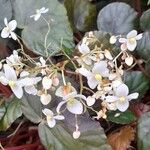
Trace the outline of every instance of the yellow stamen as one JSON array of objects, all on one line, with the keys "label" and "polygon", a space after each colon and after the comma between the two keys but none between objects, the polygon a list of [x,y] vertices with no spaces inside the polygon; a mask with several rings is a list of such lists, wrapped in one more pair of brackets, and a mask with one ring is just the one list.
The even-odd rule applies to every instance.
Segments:
[{"label": "yellow stamen", "polygon": [[95,74],[95,79],[99,81],[103,80],[102,79],[102,76],[99,74]]},{"label": "yellow stamen", "polygon": [[15,86],[15,82],[10,80],[8,83],[8,84],[10,87],[14,87]]},{"label": "yellow stamen", "polygon": [[133,37],[134,38],[129,38],[129,43],[131,44],[135,43],[136,39]]},{"label": "yellow stamen", "polygon": [[120,102],[123,102],[127,99],[123,96],[119,98]]},{"label": "yellow stamen", "polygon": [[70,107],[71,106],[75,103],[74,98],[69,98],[67,103]]}]

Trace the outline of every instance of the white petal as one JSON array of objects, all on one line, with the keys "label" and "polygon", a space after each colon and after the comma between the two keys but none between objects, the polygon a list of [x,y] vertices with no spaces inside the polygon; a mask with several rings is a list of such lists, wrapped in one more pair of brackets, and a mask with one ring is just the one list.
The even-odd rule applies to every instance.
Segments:
[{"label": "white petal", "polygon": [[83,106],[81,102],[75,99],[74,99],[73,103],[70,104],[68,100],[67,104],[67,108],[71,113],[76,114],[82,114],[83,110]]},{"label": "white petal", "polygon": [[43,88],[47,90],[51,88],[52,84],[52,80],[49,78],[45,76],[42,81]]},{"label": "white petal", "polygon": [[34,17],[35,22],[36,21],[40,18],[41,14],[36,14]]},{"label": "white petal", "polygon": [[125,62],[128,66],[131,66],[133,63],[133,57],[126,57]]},{"label": "white petal", "polygon": [[16,29],[17,25],[17,24],[16,20],[13,20],[9,22],[8,25],[9,29],[12,31]]},{"label": "white petal", "polygon": [[127,35],[127,38],[132,38],[137,36],[137,31],[135,30],[130,31]]},{"label": "white petal", "polygon": [[117,40],[116,36],[111,36],[109,41],[111,45],[112,44],[115,44]]},{"label": "white petal", "polygon": [[65,117],[61,115],[56,115],[58,116],[54,116],[54,119],[59,120],[64,120],[65,118]]},{"label": "white petal", "polygon": [[27,78],[19,79],[17,82],[18,84],[23,87],[24,86],[29,86],[33,85],[33,81],[32,78],[25,77]]},{"label": "white petal", "polygon": [[30,85],[32,86],[26,86],[24,87],[25,91],[29,94],[36,95],[37,93],[37,89],[33,86],[35,85]]},{"label": "white petal", "polygon": [[3,76],[0,77],[0,81],[3,85],[7,85],[9,81],[8,79]]},{"label": "white petal", "polygon": [[128,85],[122,84],[118,86],[116,90],[116,96],[120,97],[125,96],[126,97],[128,95],[129,91],[128,87],[126,86]]},{"label": "white petal", "polygon": [[125,38],[119,38],[119,42],[122,43],[126,43],[127,41],[127,39]]},{"label": "white petal", "polygon": [[88,46],[86,44],[82,43],[82,44],[78,46],[79,52],[83,54],[86,54],[90,52],[90,50]]},{"label": "white petal", "polygon": [[88,65],[92,65],[92,61],[91,58],[90,58],[87,56],[86,56],[82,58],[83,62]]},{"label": "white petal", "polygon": [[74,139],[78,139],[79,138],[81,134],[80,131],[74,131],[73,133],[73,137]]},{"label": "white petal", "polygon": [[108,50],[107,51],[106,49],[104,54],[107,59],[112,60],[113,58],[111,54]]},{"label": "white petal", "polygon": [[115,96],[106,96],[105,98],[107,99],[105,101],[109,103],[117,101],[119,99]]},{"label": "white petal", "polygon": [[96,99],[90,96],[88,98],[87,96],[86,102],[88,106],[93,106],[94,105],[96,100],[94,100]]},{"label": "white petal", "polygon": [[10,33],[11,32],[9,32],[7,27],[6,27],[2,30],[1,35],[2,36],[0,37],[5,38],[9,37]]},{"label": "white petal", "polygon": [[81,74],[86,77],[91,76],[93,74],[85,68],[83,68],[83,67],[78,69],[75,71]]},{"label": "white petal", "polygon": [[4,18],[4,23],[7,27],[8,23],[7,18]]},{"label": "white petal", "polygon": [[137,41],[136,40],[131,43],[129,40],[127,43],[127,47],[129,51],[134,51],[137,45]]},{"label": "white petal", "polygon": [[21,99],[23,95],[23,91],[22,87],[16,84],[15,86],[11,87],[11,89],[15,95],[18,99]]},{"label": "white petal", "polygon": [[123,102],[117,101],[116,104],[117,109],[121,111],[122,112],[126,111],[128,109],[129,105],[129,101],[127,100]]},{"label": "white petal", "polygon": [[52,79],[52,83],[54,86],[58,86],[59,84],[59,78],[56,77]]},{"label": "white petal", "polygon": [[96,80],[94,76],[90,77],[88,79],[88,84],[91,89],[95,89],[96,87],[99,83],[100,82]]},{"label": "white petal", "polygon": [[139,93],[132,93],[133,94],[129,94],[127,97],[128,101],[129,101],[133,99],[137,99],[139,95]]},{"label": "white petal", "polygon": [[122,43],[120,47],[122,51],[128,50],[127,49],[127,45],[128,44],[124,43],[123,44]]},{"label": "white petal", "polygon": [[49,109],[45,108],[45,109],[41,111],[43,112],[45,116],[49,116],[53,117],[53,112]]},{"label": "white petal", "polygon": [[47,122],[49,127],[52,128],[54,127],[56,123],[55,119],[48,119],[47,117]]},{"label": "white petal", "polygon": [[14,69],[13,68],[6,64],[4,64],[4,68],[5,76],[8,80],[16,81],[17,79],[16,73]]},{"label": "white petal", "polygon": [[12,39],[17,40],[17,36],[14,32],[10,32]]},{"label": "white petal", "polygon": [[20,77],[25,77],[29,75],[29,72],[25,71],[23,71],[20,73]]},{"label": "white petal", "polygon": [[136,36],[136,40],[140,40],[143,36],[143,34],[139,34]]},{"label": "white petal", "polygon": [[59,113],[60,113],[60,110],[62,106],[67,102],[65,101],[63,101],[59,103],[56,109],[56,112]]},{"label": "white petal", "polygon": [[48,8],[43,10],[42,9],[41,13],[46,13],[50,10]]},{"label": "white petal", "polygon": [[51,101],[51,95],[49,94],[43,94],[40,96],[40,100],[43,105],[46,105],[50,103]]}]

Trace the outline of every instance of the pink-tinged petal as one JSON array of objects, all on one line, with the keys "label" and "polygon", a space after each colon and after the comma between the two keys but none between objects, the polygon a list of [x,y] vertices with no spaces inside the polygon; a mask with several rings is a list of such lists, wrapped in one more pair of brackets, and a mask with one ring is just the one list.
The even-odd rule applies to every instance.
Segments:
[{"label": "pink-tinged petal", "polygon": [[52,119],[47,118],[47,122],[49,127],[52,128],[56,125],[56,120],[52,118]]},{"label": "pink-tinged petal", "polygon": [[5,76],[8,80],[16,81],[17,79],[16,73],[14,69],[13,68],[6,64],[4,64],[4,68]]},{"label": "pink-tinged petal", "polygon": [[67,107],[68,111],[69,111],[74,114],[82,114],[83,110],[83,106],[81,102],[75,99],[74,99],[73,103],[72,101],[70,105],[69,100],[67,103]]},{"label": "pink-tinged petal", "polygon": [[8,25],[8,23],[7,18],[4,18],[4,23],[7,27]]},{"label": "pink-tinged petal", "polygon": [[10,32],[9,32],[7,27],[6,27],[2,30],[1,35],[1,37],[4,38],[8,38],[10,34]]},{"label": "pink-tinged petal", "polygon": [[139,95],[139,93],[132,93],[133,94],[129,94],[127,97],[128,101],[129,101],[133,99],[137,99]]},{"label": "pink-tinged petal", "polygon": [[42,111],[45,116],[49,116],[53,117],[53,112],[49,109],[46,108],[42,110]]},{"label": "pink-tinged petal", "polygon": [[132,38],[137,36],[137,31],[135,30],[130,31],[127,35],[127,38]]},{"label": "pink-tinged petal", "polygon": [[82,44],[78,46],[79,52],[83,54],[84,56],[84,54],[88,54],[90,51],[89,47],[85,44],[83,42]]},{"label": "pink-tinged petal", "polygon": [[65,117],[61,115],[56,115],[58,116],[54,116],[54,119],[59,120],[64,120],[65,118]]},{"label": "pink-tinged petal", "polygon": [[127,49],[130,51],[134,51],[137,45],[137,41],[135,40],[131,43],[129,40],[127,43]]},{"label": "pink-tinged petal", "polygon": [[63,101],[59,103],[56,109],[56,112],[59,113],[60,113],[60,110],[62,106],[67,102],[65,101]]},{"label": "pink-tinged petal", "polygon": [[110,103],[114,102],[118,100],[118,97],[114,96],[106,96],[106,100],[105,101],[109,103]]},{"label": "pink-tinged petal", "polygon": [[50,103],[51,101],[51,95],[49,94],[43,94],[40,96],[40,100],[43,105],[46,105]]},{"label": "pink-tinged petal", "polygon": [[8,79],[3,76],[0,77],[0,81],[3,85],[7,85],[9,81]]},{"label": "pink-tinged petal", "polygon": [[10,32],[10,34],[13,40],[17,40],[17,36],[14,32]]},{"label": "pink-tinged petal", "polygon": [[88,84],[91,89],[95,89],[96,87],[99,83],[100,82],[96,80],[94,76],[90,77],[88,79]]},{"label": "pink-tinged petal", "polygon": [[126,43],[127,41],[127,39],[125,38],[119,38],[119,42],[122,43]]},{"label": "pink-tinged petal", "polygon": [[75,71],[86,77],[89,77],[93,74],[85,68],[84,69],[83,67],[78,69]]},{"label": "pink-tinged petal", "polygon": [[15,86],[11,87],[11,89],[15,95],[18,99],[21,99],[23,95],[23,91],[22,87],[16,84]]},{"label": "pink-tinged petal", "polygon": [[26,86],[24,87],[25,91],[29,94],[36,95],[37,93],[37,89],[33,86],[35,85],[30,85],[32,86]]},{"label": "pink-tinged petal", "polygon": [[123,112],[127,110],[129,106],[129,101],[125,100],[127,101],[122,102],[118,101],[116,102],[116,106],[119,111]]},{"label": "pink-tinged petal", "polygon": [[129,91],[129,90],[127,86],[128,85],[122,84],[118,86],[116,90],[116,96],[120,97],[124,96],[125,97],[128,95]]},{"label": "pink-tinged petal", "polygon": [[36,14],[34,17],[35,22],[36,21],[40,18],[41,14]]},{"label": "pink-tinged petal", "polygon": [[9,29],[12,31],[16,29],[17,25],[17,24],[16,20],[13,20],[9,22],[8,25]]},{"label": "pink-tinged petal", "polygon": [[139,34],[136,36],[136,40],[140,40],[143,36],[143,34]]},{"label": "pink-tinged petal", "polygon": [[123,43],[123,45],[122,43],[120,47],[121,49],[123,51],[127,50],[127,43]]}]

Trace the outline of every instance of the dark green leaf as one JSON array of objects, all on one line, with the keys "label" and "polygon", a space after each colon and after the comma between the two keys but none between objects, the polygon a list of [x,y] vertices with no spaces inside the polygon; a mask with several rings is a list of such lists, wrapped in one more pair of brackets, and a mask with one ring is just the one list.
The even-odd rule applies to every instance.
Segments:
[{"label": "dark green leaf", "polygon": [[150,30],[150,9],[149,9],[143,13],[140,19],[140,24],[141,28],[143,31]]},{"label": "dark green leaf", "polygon": [[1,11],[0,16],[0,30],[5,27],[4,20],[4,18],[7,18],[9,22],[10,18],[11,20],[12,15],[12,11],[11,0],[0,0],[0,13]]},{"label": "dark green leaf", "polygon": [[66,7],[69,19],[71,23],[73,29],[76,30],[76,29],[80,31],[84,31],[82,32],[93,30],[94,27],[95,29],[96,23],[96,5],[90,3],[89,1],[85,0],[65,0],[64,3]]},{"label": "dark green leaf", "polygon": [[103,8],[99,13],[97,21],[98,29],[103,31],[110,32],[117,35],[122,34],[126,34],[133,29],[134,25],[134,21],[136,17],[137,13],[128,5],[124,3],[114,2],[116,3],[112,3]]},{"label": "dark green leaf", "polygon": [[0,121],[4,115],[6,111],[6,109],[4,105],[2,103],[0,106]]},{"label": "dark green leaf", "polygon": [[[23,28],[22,34],[22,38],[25,43],[29,49],[31,49],[36,53],[47,56],[48,55],[53,55],[61,51],[59,50],[63,48],[70,51],[72,50],[74,46],[73,39],[73,34],[70,27],[66,13],[65,7],[60,3],[56,0],[43,0],[45,1],[37,0],[31,0],[24,2],[24,0],[14,0],[13,6],[14,8],[14,16],[18,23],[18,27]],[[38,21],[34,21],[34,19],[29,17],[32,15],[36,13],[36,9],[39,9],[43,7],[48,8],[49,8],[49,10],[46,14],[42,14],[42,16]],[[50,31],[47,37],[47,42],[45,45],[45,37],[48,31],[48,26],[43,17],[49,22],[50,26]]]},{"label": "dark green leaf", "polygon": [[142,72],[138,71],[133,71],[129,72],[125,72],[124,79],[125,85],[126,83],[129,88],[129,92],[132,93],[137,92],[139,93],[139,97],[138,99],[142,98],[146,92],[149,88],[149,80]]},{"label": "dark green leaf", "polygon": [[42,106],[40,100],[41,99],[37,96],[25,94],[24,95],[21,101],[22,101],[21,107],[22,109],[23,114],[28,118],[31,122],[38,123],[42,120]]},{"label": "dark green leaf", "polygon": [[69,114],[69,115],[65,116],[68,121],[64,124],[58,124],[53,128],[52,129],[43,123],[42,122],[39,126],[39,135],[41,140],[43,144],[47,150],[78,150],[76,149],[83,150],[109,150],[111,149],[109,145],[106,142],[106,137],[103,130],[98,123],[95,122],[90,119],[88,119],[84,117],[81,118],[81,121],[79,121],[80,125],[79,125],[81,133],[81,137],[80,138],[75,140],[75,139],[72,138],[72,133],[75,129],[75,120],[74,116]]},{"label": "dark green leaf", "polygon": [[138,121],[138,149],[141,150],[149,150],[150,146],[150,141],[149,143],[150,139],[150,112],[148,112],[146,113],[140,117],[140,119]]},{"label": "dark green leaf", "polygon": [[6,110],[5,113],[0,121],[0,130],[3,131],[1,130],[6,130],[16,119],[22,115],[21,107],[20,102],[22,101],[16,98],[13,98],[10,103],[9,101],[8,103],[5,107]]},{"label": "dark green leaf", "polygon": [[[127,124],[132,122],[136,120],[136,118],[132,112],[128,110],[124,112],[116,111],[112,111],[108,112],[107,116],[107,120],[118,124]],[[120,116],[114,116],[118,114]]]}]

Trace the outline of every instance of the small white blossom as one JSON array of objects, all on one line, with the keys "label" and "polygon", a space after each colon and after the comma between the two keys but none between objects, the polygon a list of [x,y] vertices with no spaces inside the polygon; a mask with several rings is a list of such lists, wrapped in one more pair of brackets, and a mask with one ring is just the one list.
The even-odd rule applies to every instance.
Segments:
[{"label": "small white blossom", "polygon": [[52,79],[48,78],[50,77],[45,76],[42,81],[43,88],[47,90],[51,88],[52,84]]},{"label": "small white blossom", "polygon": [[7,27],[4,27],[1,33],[1,37],[4,38],[8,38],[8,37],[13,39],[16,40],[17,40],[17,36],[16,35],[13,31],[16,29],[17,25],[17,24],[16,20],[13,20],[8,23],[7,18],[4,18],[4,22],[6,26]]},{"label": "small white blossom", "polygon": [[136,93],[129,94],[129,90],[127,86],[128,85],[122,84],[120,85],[116,88],[114,92],[115,92],[115,95],[113,96],[106,96],[106,102],[110,103],[114,103],[116,106],[116,108],[122,112],[126,111],[129,106],[129,101],[133,99],[137,99],[139,95],[140,94]]},{"label": "small white blossom", "polygon": [[78,139],[80,137],[81,133],[80,131],[74,131],[73,133],[73,137],[74,139]]},{"label": "small white blossom", "polygon": [[88,96],[86,99],[86,102],[88,106],[93,106],[95,103],[96,99],[93,97],[92,96]]},{"label": "small white blossom", "polygon": [[116,36],[111,36],[109,41],[111,45],[112,44],[115,44],[117,40]]},{"label": "small white blossom", "polygon": [[50,103],[51,101],[51,95],[49,94],[43,94],[40,96],[40,100],[43,105],[46,105]]},{"label": "small white blossom", "polygon": [[129,56],[125,58],[125,63],[129,66],[131,66],[133,63],[133,57],[131,56]]},{"label": "small white blossom", "polygon": [[82,67],[82,68],[77,69],[77,73],[78,72],[87,78],[89,87],[92,89],[96,88],[97,85],[101,83],[103,77],[108,77],[109,75],[109,71],[107,67],[107,62],[105,61],[101,61],[99,62],[94,64],[94,66],[92,70],[92,72],[88,71],[87,69]]},{"label": "small white blossom", "polygon": [[49,127],[52,128],[55,126],[56,122],[56,120],[63,120],[66,118],[64,116],[60,115],[58,115],[54,116],[54,113],[49,109],[46,108],[43,110],[42,111],[46,117],[47,122]]},{"label": "small white blossom", "polygon": [[35,22],[36,21],[42,16],[40,15],[46,13],[50,10],[47,8],[47,9],[44,7],[40,8],[42,9],[36,9],[36,14],[30,16],[30,18],[34,18]]},{"label": "small white blossom", "polygon": [[142,38],[142,34],[137,34],[137,31],[135,30],[130,31],[127,35],[126,38],[120,38],[119,41],[120,43],[124,43],[123,44],[121,47],[122,50],[126,50],[126,48],[130,51],[134,51],[137,45],[137,40],[140,40]]}]

